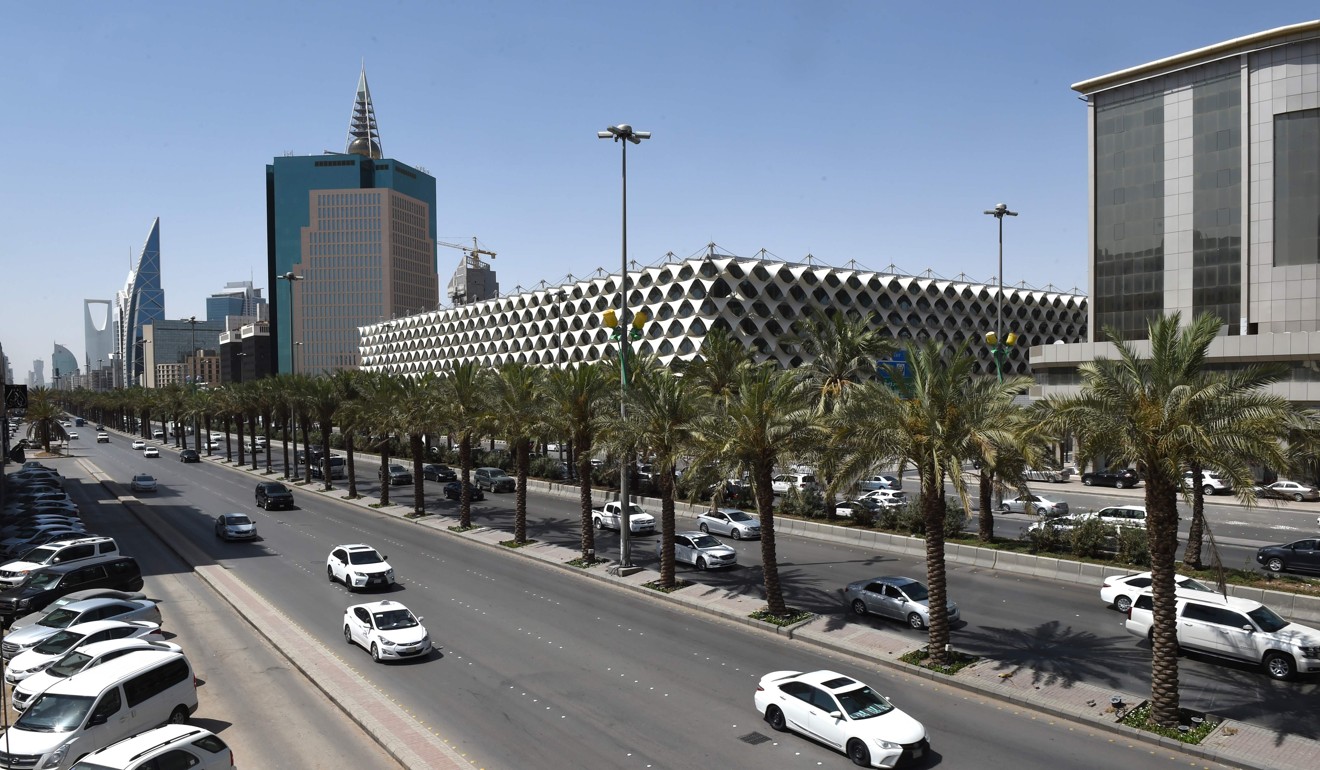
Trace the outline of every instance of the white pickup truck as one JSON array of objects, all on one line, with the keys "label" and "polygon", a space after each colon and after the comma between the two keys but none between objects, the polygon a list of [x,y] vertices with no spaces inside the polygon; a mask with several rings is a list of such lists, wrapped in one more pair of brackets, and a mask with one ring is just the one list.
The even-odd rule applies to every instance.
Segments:
[{"label": "white pickup truck", "polygon": [[[620,530],[621,504],[617,501],[607,503],[601,508],[593,509],[593,524],[598,529]],[[653,516],[636,504],[630,504],[630,510],[628,518],[630,532],[634,534],[655,533],[655,520]]]}]

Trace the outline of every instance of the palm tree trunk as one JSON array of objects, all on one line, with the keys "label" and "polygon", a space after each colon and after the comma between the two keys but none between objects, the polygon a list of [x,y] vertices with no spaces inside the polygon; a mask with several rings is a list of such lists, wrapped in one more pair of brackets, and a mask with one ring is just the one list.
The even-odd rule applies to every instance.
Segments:
[{"label": "palm tree trunk", "polygon": [[459,442],[460,488],[460,528],[465,529],[471,528],[471,498],[470,475],[472,464],[472,436],[470,431],[464,431]]},{"label": "palm tree trunk", "polygon": [[333,489],[330,468],[330,435],[332,427],[330,419],[320,421],[321,437],[322,463],[322,469],[324,485],[324,491],[329,491]]},{"label": "palm tree trunk", "polygon": [[[281,421],[281,439],[283,456],[282,457],[284,477],[287,480],[292,480],[293,476],[290,466],[289,442],[290,426],[288,418]],[[296,458],[296,434],[295,436],[295,460]]]},{"label": "palm tree trunk", "polygon": [[1180,715],[1179,698],[1178,645],[1176,635],[1175,559],[1178,542],[1176,500],[1177,496],[1176,481],[1151,474],[1146,481],[1146,499],[1152,578],[1153,624],[1151,632],[1152,656],[1152,718],[1158,726],[1173,727],[1178,724]]},{"label": "palm tree trunk", "polygon": [[381,444],[380,452],[380,471],[379,475],[381,486],[379,498],[382,507],[390,505],[390,483],[387,471],[390,458],[390,440],[388,435]]},{"label": "palm tree trunk", "polygon": [[590,457],[585,454],[578,454],[577,459],[577,465],[580,511],[580,520],[582,559],[588,563],[595,563],[595,534],[592,517],[592,480],[590,470]]},{"label": "palm tree trunk", "polygon": [[940,477],[933,468],[924,463],[920,466],[920,475],[922,480],[921,507],[926,530],[925,534],[929,612],[928,659],[933,665],[948,666],[951,661],[946,648],[949,643],[950,633],[947,609],[947,588],[944,533],[945,503]]},{"label": "palm tree trunk", "polygon": [[1192,477],[1195,481],[1192,498],[1192,517],[1186,547],[1184,551],[1183,562],[1194,569],[1202,569],[1202,547],[1204,531],[1204,498],[1201,481],[1203,467],[1198,463],[1192,463],[1190,467],[1192,472]]},{"label": "palm tree trunk", "polygon": [[422,473],[422,467],[426,447],[421,433],[414,433],[409,436],[413,462],[414,515],[419,517],[425,514],[424,477]]},{"label": "palm tree trunk", "polygon": [[772,474],[772,464],[768,462],[758,462],[754,468],[757,505],[761,531],[761,543],[763,578],[769,613],[778,616],[787,616],[787,608],[783,597],[778,570],[773,512],[774,500],[771,478]]},{"label": "palm tree trunk", "polygon": [[527,543],[526,522],[526,489],[529,443],[526,439],[519,439],[515,445],[515,467],[517,486],[515,492],[515,520],[514,539],[517,544]]},{"label": "palm tree trunk", "polygon": [[[210,435],[212,431],[211,415],[209,413],[204,416],[204,429],[207,435],[207,451],[206,449],[207,456],[211,456],[210,441]],[[200,445],[199,447],[199,453],[200,451]]]},{"label": "palm tree trunk", "polygon": [[232,420],[230,415],[226,414],[223,419],[223,427],[225,435],[226,461],[232,463],[233,459],[231,434],[232,428]]},{"label": "palm tree trunk", "polygon": [[994,532],[993,493],[994,476],[983,469],[980,475],[979,492],[978,538],[984,542],[993,542]]},{"label": "palm tree trunk", "polygon": [[675,559],[674,548],[675,524],[674,481],[673,468],[669,467],[662,472],[657,471],[657,477],[661,499],[661,535],[662,539],[661,562],[661,585],[669,589],[675,586]]},{"label": "palm tree trunk", "polygon": [[305,415],[300,415],[299,422],[302,434],[302,443],[306,460],[304,470],[304,483],[310,485],[312,481],[311,473],[312,461],[312,456],[310,450],[310,417]]},{"label": "palm tree trunk", "polygon": [[252,451],[251,455],[252,465],[252,470],[258,470],[257,444],[256,439],[258,435],[257,422],[257,414],[254,412],[249,415],[250,432],[252,444]]},{"label": "palm tree trunk", "polygon": [[265,449],[265,474],[270,476],[273,472],[273,443],[272,445],[273,433],[272,427],[273,421],[273,415],[270,411],[262,415],[262,419],[263,425],[267,434],[267,443]]},{"label": "palm tree trunk", "polygon": [[358,496],[356,483],[354,441],[355,431],[351,430],[345,430],[346,468],[348,479],[348,495],[349,499],[356,499]]},{"label": "palm tree trunk", "polygon": [[238,458],[237,465],[241,466],[245,464],[244,430],[244,418],[240,414],[235,421],[238,446]]}]

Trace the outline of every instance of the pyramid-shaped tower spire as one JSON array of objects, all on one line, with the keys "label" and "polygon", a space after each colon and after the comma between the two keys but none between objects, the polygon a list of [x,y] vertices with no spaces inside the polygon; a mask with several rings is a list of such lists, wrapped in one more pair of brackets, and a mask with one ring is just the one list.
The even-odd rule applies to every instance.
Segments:
[{"label": "pyramid-shaped tower spire", "polygon": [[357,87],[348,135],[346,153],[357,154],[376,159],[383,158],[379,134],[365,71],[365,65],[363,65]]}]

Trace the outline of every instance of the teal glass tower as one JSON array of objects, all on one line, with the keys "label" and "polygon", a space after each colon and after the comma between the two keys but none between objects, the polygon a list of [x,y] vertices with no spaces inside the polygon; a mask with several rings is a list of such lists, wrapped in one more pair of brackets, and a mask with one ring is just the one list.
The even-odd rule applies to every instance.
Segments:
[{"label": "teal glass tower", "polygon": [[268,274],[270,292],[273,371],[317,374],[358,367],[359,327],[435,308],[439,302],[436,244],[436,180],[424,171],[384,156],[364,69],[358,81],[345,152],[321,155],[279,157],[266,167]]},{"label": "teal glass tower", "polygon": [[161,282],[160,245],[160,220],[156,217],[136,265],[130,272],[123,289],[116,296],[115,346],[118,359],[115,365],[122,368],[122,382],[129,386],[141,384],[143,372],[143,327],[164,319],[164,293]]}]

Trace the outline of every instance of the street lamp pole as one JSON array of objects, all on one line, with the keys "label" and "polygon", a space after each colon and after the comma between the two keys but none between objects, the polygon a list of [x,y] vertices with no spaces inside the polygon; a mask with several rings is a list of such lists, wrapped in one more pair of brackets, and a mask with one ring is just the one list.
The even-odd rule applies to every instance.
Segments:
[{"label": "street lamp pole", "polygon": [[[642,140],[651,138],[651,132],[636,131],[628,124],[620,124],[598,132],[598,138],[620,143],[622,147],[622,211],[621,222],[622,238],[620,292],[620,316],[618,328],[621,382],[621,399],[620,406],[621,418],[626,419],[627,413],[629,334],[631,316],[627,303],[628,275],[627,244],[627,201],[626,160],[628,143],[640,144]],[[629,466],[631,462],[631,450],[624,453],[620,469],[620,567],[632,567],[631,557],[630,524],[631,505],[629,485]]]},{"label": "street lamp pole", "polygon": [[296,375],[296,358],[297,352],[293,338],[295,321],[294,292],[294,282],[305,278],[290,271],[289,271],[281,275],[277,276],[278,279],[287,281],[289,286],[290,311],[289,316],[289,331],[291,367],[290,372]]},{"label": "street lamp pole", "polygon": [[993,210],[986,210],[984,214],[996,217],[998,221],[998,271],[997,280],[998,286],[996,324],[994,332],[987,333],[986,341],[991,346],[999,382],[1003,382],[1003,360],[1016,340],[1016,334],[1011,332],[1004,334],[1003,323],[1003,220],[1005,216],[1018,217],[1018,212],[1010,211],[1005,203],[998,203]]},{"label": "street lamp pole", "polygon": [[[199,322],[194,315],[182,320],[190,325],[190,353],[189,355],[191,363],[190,386],[189,390],[195,393],[197,384],[197,351],[195,341],[195,327]],[[200,449],[200,445],[198,442],[200,438],[197,421],[199,419],[194,414],[194,431],[196,448]],[[186,437],[184,437],[183,444],[183,448],[187,449]]]}]

